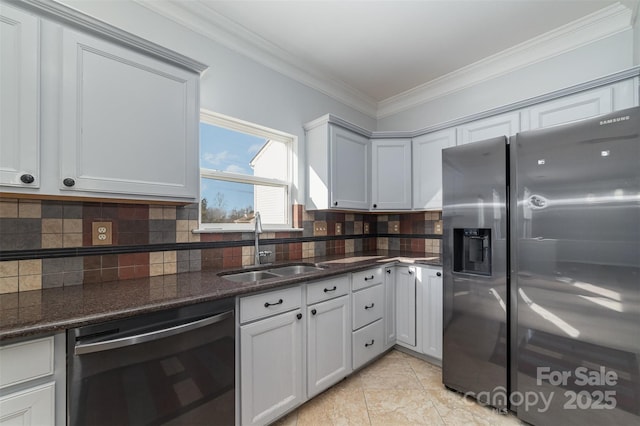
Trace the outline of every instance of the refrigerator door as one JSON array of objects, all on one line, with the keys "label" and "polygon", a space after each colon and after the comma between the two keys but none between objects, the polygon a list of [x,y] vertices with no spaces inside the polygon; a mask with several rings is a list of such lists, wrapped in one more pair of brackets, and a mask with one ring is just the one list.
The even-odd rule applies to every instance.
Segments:
[{"label": "refrigerator door", "polygon": [[443,150],[443,297],[444,301],[443,360],[443,381],[446,386],[475,398],[483,403],[503,409],[507,407],[507,307],[508,303],[507,282],[507,219],[506,138],[502,137]]},{"label": "refrigerator door", "polygon": [[512,183],[512,280],[517,301],[517,327],[513,344],[517,364],[516,391],[518,418],[535,425],[617,425],[640,424],[640,109],[635,108],[567,126],[519,134],[511,141],[511,168],[517,184]]}]

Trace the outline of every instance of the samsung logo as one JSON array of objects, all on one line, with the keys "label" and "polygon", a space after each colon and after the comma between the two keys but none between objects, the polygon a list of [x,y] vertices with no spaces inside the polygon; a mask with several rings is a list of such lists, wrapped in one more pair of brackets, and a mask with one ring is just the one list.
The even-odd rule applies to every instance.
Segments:
[{"label": "samsung logo", "polygon": [[630,118],[630,116],[621,116],[623,117],[618,117],[610,119],[600,121],[600,125],[612,124],[613,123],[629,120]]}]

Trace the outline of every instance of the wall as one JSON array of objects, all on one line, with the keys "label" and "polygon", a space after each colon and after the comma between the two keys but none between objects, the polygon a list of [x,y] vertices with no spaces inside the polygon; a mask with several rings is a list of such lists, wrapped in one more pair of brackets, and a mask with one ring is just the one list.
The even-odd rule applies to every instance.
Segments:
[{"label": "wall", "polygon": [[[254,233],[215,233],[197,234],[190,231],[198,226],[198,204],[181,207],[156,205],[13,199],[4,197],[0,199],[0,257],[0,294],[114,281],[194,271],[241,267],[254,264]],[[260,249],[273,252],[268,261],[292,261],[327,256],[369,252],[379,249],[420,256],[440,253],[441,226],[440,213],[410,213],[399,215],[382,215],[330,212],[306,212],[301,204],[293,207],[294,225],[303,231],[260,234]],[[113,244],[109,246],[92,246],[92,224],[96,221],[111,221],[113,229]],[[315,235],[313,226],[320,221],[326,228],[326,235]]]},{"label": "wall", "polygon": [[640,5],[637,5],[635,11],[634,34],[633,53],[634,51],[634,65],[640,65]]},{"label": "wall", "polygon": [[[628,30],[560,55],[448,95],[441,97],[391,116],[379,119],[376,127],[378,131],[417,130],[524,100],[627,69],[633,66],[634,49],[633,30]],[[640,44],[636,42],[635,52],[637,56]]]}]

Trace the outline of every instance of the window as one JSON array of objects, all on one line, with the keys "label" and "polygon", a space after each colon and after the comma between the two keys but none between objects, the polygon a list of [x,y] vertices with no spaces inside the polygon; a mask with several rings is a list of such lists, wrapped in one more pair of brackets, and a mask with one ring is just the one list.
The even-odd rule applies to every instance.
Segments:
[{"label": "window", "polygon": [[292,145],[294,140],[292,136],[214,113],[202,111],[200,125],[200,170],[201,182],[200,221],[202,229],[237,230],[253,230],[255,211],[260,212],[263,226],[267,228],[291,228]]}]

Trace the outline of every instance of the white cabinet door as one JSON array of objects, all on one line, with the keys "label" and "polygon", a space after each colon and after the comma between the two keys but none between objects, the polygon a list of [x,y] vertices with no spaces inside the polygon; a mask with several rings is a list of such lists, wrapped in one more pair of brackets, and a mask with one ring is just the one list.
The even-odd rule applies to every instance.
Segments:
[{"label": "white cabinet door", "polygon": [[39,132],[39,90],[40,86],[39,59],[39,22],[36,17],[1,3],[0,8],[0,140],[0,185],[28,188],[38,188],[40,184]]},{"label": "white cabinet door", "polygon": [[331,207],[339,209],[369,209],[369,169],[368,165],[370,160],[369,147],[369,140],[363,136],[336,126],[330,125],[331,155],[330,165],[331,171]]},{"label": "white cabinet door", "polygon": [[241,425],[261,425],[269,423],[303,401],[303,327],[302,312],[298,309],[241,326],[240,331],[240,363]]},{"label": "white cabinet door", "polygon": [[308,348],[308,398],[312,397],[349,375],[351,371],[351,337],[349,295],[316,304],[308,307],[308,332],[307,336]]},{"label": "white cabinet door", "polygon": [[384,348],[387,349],[395,345],[396,341],[396,294],[395,271],[395,267],[386,267],[385,272],[384,289],[385,289],[384,312]]},{"label": "white cabinet door", "polygon": [[460,145],[479,141],[501,136],[511,136],[520,131],[520,111],[514,111],[507,113],[498,115],[475,121],[462,125],[457,128],[457,144]]},{"label": "white cabinet door", "polygon": [[11,426],[15,425],[28,426],[38,426],[55,425],[55,384],[52,382],[46,384],[0,397],[0,426]]},{"label": "white cabinet door", "polygon": [[613,111],[615,86],[611,85],[598,88],[546,102],[528,108],[523,114],[523,127],[528,130],[532,130],[564,124],[589,118],[608,113]]},{"label": "white cabinet door", "polygon": [[452,128],[445,130],[427,134],[414,138],[412,142],[413,150],[413,208],[420,210],[442,210],[442,149],[449,147],[454,146],[456,142],[456,130]]},{"label": "white cabinet door", "polygon": [[420,272],[418,282],[418,292],[419,296],[418,311],[418,326],[421,339],[420,345],[423,353],[437,359],[442,359],[443,304],[442,293],[442,274],[440,268],[419,268]]},{"label": "white cabinet door", "polygon": [[63,28],[62,33],[62,95],[59,188],[63,191],[82,191],[113,196],[120,194],[130,198],[141,196],[192,201],[199,199],[198,136],[198,75],[154,58],[86,34]]},{"label": "white cabinet door", "polygon": [[372,155],[372,202],[371,207],[373,211],[388,210],[402,210],[411,208],[412,176],[411,169],[412,165],[411,140],[405,139],[376,139],[371,141]]},{"label": "white cabinet door", "polygon": [[413,267],[408,267],[400,266],[396,268],[396,335],[397,343],[412,349],[416,349],[416,283],[415,271]]}]

